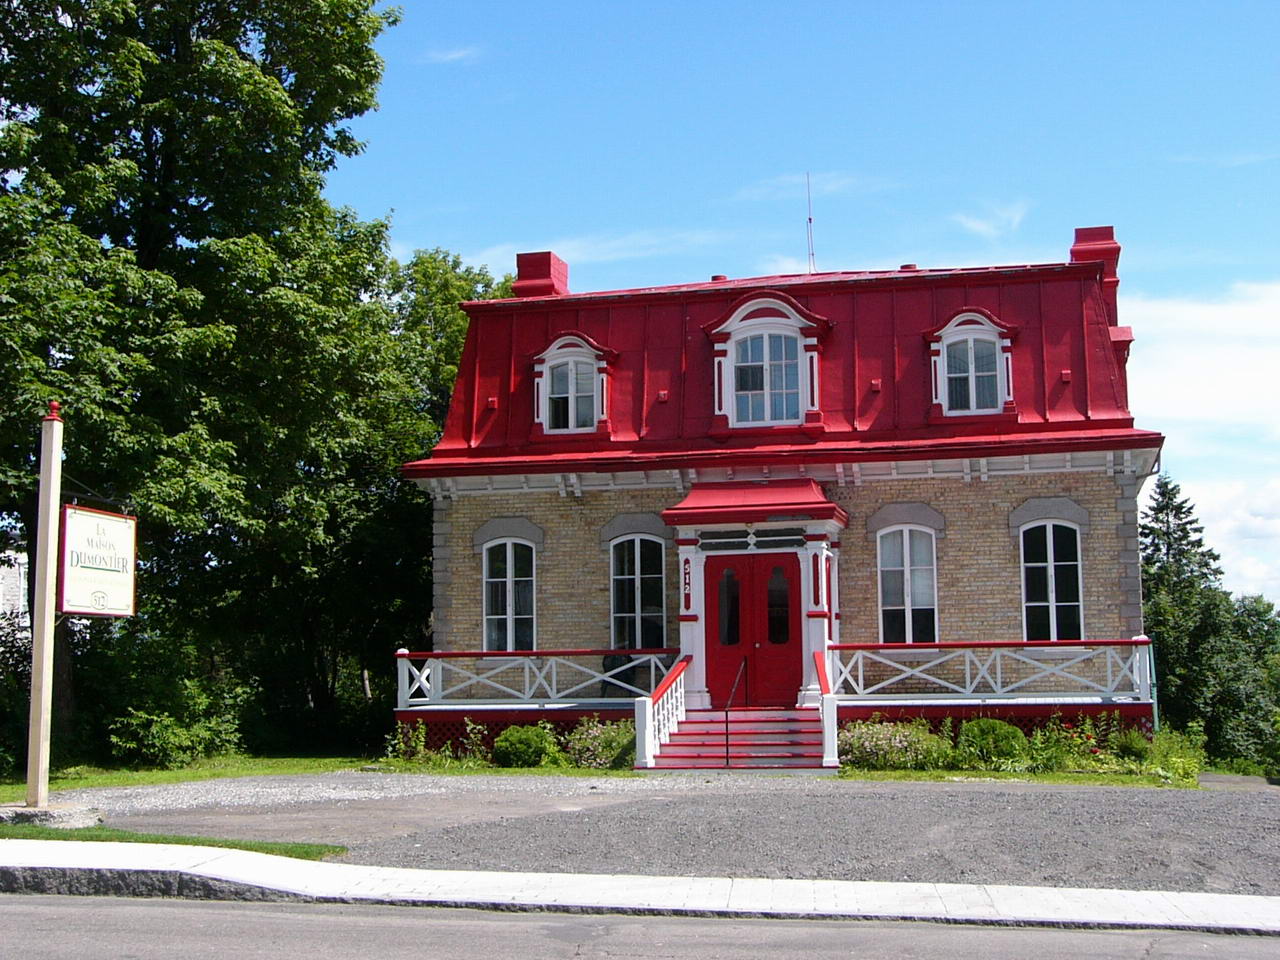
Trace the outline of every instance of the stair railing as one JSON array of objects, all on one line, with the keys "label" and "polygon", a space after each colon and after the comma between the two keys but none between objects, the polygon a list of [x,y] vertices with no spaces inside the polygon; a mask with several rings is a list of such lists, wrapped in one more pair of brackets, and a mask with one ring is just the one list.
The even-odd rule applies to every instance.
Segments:
[{"label": "stair railing", "polygon": [[678,724],[685,719],[686,709],[684,676],[692,661],[692,656],[686,656],[679,661],[656,688],[651,696],[642,696],[635,699],[636,750],[635,767],[640,768],[651,768],[656,766],[656,757],[663,744],[669,742],[672,733]]},{"label": "stair railing", "polygon": [[825,651],[814,651],[813,658],[820,696],[820,715],[822,727],[823,767],[839,767],[837,740],[837,698],[833,693],[829,677]]},{"label": "stair railing", "polygon": [[729,768],[730,762],[729,714],[740,684],[747,672],[748,666],[748,658],[744,656],[738,670],[728,698],[725,705],[724,716],[725,767]]}]

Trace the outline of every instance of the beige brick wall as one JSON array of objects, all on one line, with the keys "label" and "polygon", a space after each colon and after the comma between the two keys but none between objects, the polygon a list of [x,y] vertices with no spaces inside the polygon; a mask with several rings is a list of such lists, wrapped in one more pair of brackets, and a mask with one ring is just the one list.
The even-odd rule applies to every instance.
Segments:
[{"label": "beige brick wall", "polygon": [[[537,644],[540,649],[606,648],[610,646],[610,560],[607,546],[600,546],[600,530],[619,513],[656,513],[680,499],[675,490],[586,492],[582,497],[561,497],[556,493],[508,493],[459,497],[448,510],[449,524],[444,540],[448,586],[446,629],[442,630],[437,615],[437,650],[465,650],[482,648],[482,557],[473,546],[473,531],[494,517],[522,517],[542,528],[546,542],[536,558],[536,588]],[[675,545],[670,542],[666,548],[667,645],[678,647]]]},{"label": "beige brick wall", "polygon": [[[849,512],[849,527],[841,536],[840,588],[843,642],[878,642],[875,538],[865,530],[868,516],[891,503],[924,502],[945,516],[946,530],[937,542],[939,638],[948,641],[1021,640],[1019,545],[1009,530],[1009,513],[1031,497],[1068,497],[1089,512],[1090,526],[1082,541],[1085,589],[1084,624],[1086,638],[1125,638],[1140,631],[1134,480],[1096,472],[977,479],[911,479],[869,482],[859,486],[825,485],[827,495]],[[600,544],[600,529],[619,513],[658,512],[683,498],[674,488],[586,493],[579,497],[545,493],[498,493],[438,502],[434,536],[437,582],[435,624],[438,650],[481,649],[482,559],[473,544],[473,534],[480,525],[495,517],[522,517],[543,528],[546,543],[537,558],[537,645],[544,650],[609,646],[609,555]],[[667,545],[667,645],[678,646],[675,547]]]},{"label": "beige brick wall", "polygon": [[879,642],[875,534],[866,532],[867,518],[885,504],[922,501],[944,515],[946,534],[937,539],[938,634],[941,641],[1022,640],[1019,542],[1009,531],[1009,513],[1032,497],[1068,497],[1089,512],[1089,532],[1082,537],[1085,637],[1097,639],[1127,638],[1140,626],[1125,618],[1123,580],[1137,577],[1136,555],[1128,562],[1120,502],[1126,496],[1117,479],[1097,472],[992,478],[988,480],[916,479],[871,482],[858,487],[827,486],[826,493],[849,513],[849,525],[841,538],[840,585],[842,643]]}]

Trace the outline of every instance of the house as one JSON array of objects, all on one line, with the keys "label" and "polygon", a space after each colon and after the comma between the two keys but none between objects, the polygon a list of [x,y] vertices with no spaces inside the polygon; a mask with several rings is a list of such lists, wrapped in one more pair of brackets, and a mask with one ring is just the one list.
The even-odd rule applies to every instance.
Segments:
[{"label": "house", "polygon": [[432,742],[458,738],[465,716],[495,727],[543,718],[565,727],[584,714],[638,717],[641,765],[832,764],[837,719],[995,715],[1026,725],[1055,713],[1118,711],[1133,724],[1152,721],[1151,652],[1142,631],[1137,525],[1138,491],[1155,469],[1163,438],[1132,423],[1125,375],[1133,333],[1116,320],[1118,245],[1111,226],[1078,229],[1066,263],[948,269],[921,268],[758,277],[589,293],[570,293],[567,265],[551,252],[519,254],[513,298],[463,304],[471,322],[443,438],[429,457],[403,467],[434,498],[434,650],[400,652],[399,719],[426,721]]}]

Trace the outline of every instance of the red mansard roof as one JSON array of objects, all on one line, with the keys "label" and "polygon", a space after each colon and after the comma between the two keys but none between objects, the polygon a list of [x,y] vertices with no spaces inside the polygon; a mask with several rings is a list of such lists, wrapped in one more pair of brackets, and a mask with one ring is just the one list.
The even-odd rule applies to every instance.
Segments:
[{"label": "red mansard roof", "polygon": [[[846,462],[1158,448],[1164,439],[1157,433],[1135,429],[1128,405],[1126,368],[1132,331],[1117,325],[1115,302],[1119,248],[1109,227],[1077,229],[1069,263],[968,268],[841,272],[747,278],[577,294],[568,292],[568,267],[553,254],[521,254],[516,291],[533,295],[463,304],[471,321],[443,437],[429,458],[404,465],[406,477],[421,478],[486,474],[626,470],[788,462]],[[715,416],[713,338],[706,330],[755,293],[788,303],[823,328],[817,346],[820,415],[801,425],[724,429],[724,417]],[[1013,401],[1000,414],[940,417],[933,401],[930,338],[964,310],[984,316],[1013,339],[1011,350]],[[534,361],[565,333],[585,337],[613,358],[607,370],[607,431],[545,434],[534,426]]]}]

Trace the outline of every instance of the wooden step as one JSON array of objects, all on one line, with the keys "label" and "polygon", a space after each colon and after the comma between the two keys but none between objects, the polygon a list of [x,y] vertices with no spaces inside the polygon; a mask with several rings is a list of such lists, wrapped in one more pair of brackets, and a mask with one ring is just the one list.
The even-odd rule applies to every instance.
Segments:
[{"label": "wooden step", "polygon": [[[731,757],[727,769],[814,769],[821,768],[821,754],[810,756],[773,756],[751,757]],[[723,755],[717,758],[679,757],[670,757],[660,756],[656,758],[656,769],[726,769]]]},{"label": "wooden step", "polygon": [[[780,756],[785,755],[808,755],[816,751],[817,756],[821,757],[821,739],[816,739],[810,742],[729,742],[727,753],[731,756],[762,755]],[[660,756],[719,756],[722,760],[726,753],[724,741],[693,743],[672,741],[661,748]]]}]

